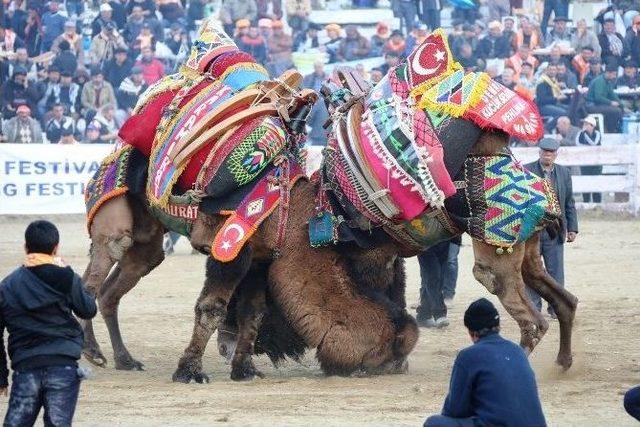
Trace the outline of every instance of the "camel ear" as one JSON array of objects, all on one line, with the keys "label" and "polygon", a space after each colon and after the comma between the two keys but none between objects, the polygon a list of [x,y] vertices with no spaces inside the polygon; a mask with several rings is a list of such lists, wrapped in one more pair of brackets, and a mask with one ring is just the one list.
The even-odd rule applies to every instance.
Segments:
[{"label": "camel ear", "polygon": [[459,64],[455,62],[450,50],[447,37],[442,29],[438,29],[433,32],[418,46],[414,50],[407,58],[406,76],[411,91],[422,86],[430,86],[432,82],[444,75],[461,68]]}]

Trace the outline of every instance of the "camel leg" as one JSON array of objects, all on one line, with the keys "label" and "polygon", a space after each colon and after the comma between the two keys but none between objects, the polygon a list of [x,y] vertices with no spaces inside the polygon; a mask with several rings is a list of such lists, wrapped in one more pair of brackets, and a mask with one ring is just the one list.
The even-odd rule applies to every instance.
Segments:
[{"label": "camel leg", "polygon": [[533,306],[526,293],[521,271],[525,249],[523,244],[514,245],[513,254],[496,255],[495,247],[473,239],[475,262],[473,269],[474,277],[493,294],[497,296],[507,311],[518,324],[521,331],[521,340],[520,344],[528,354],[534,349],[548,329],[548,323],[541,314]]},{"label": "camel leg", "polygon": [[118,309],[121,298],[138,284],[141,278],[145,276],[162,262],[164,258],[164,254],[162,246],[163,230],[157,227],[147,242],[142,243],[137,242],[126,252],[118,265],[119,274],[115,280],[107,286],[105,284],[98,298],[100,309],[109,333],[114,355],[116,370],[142,370],[144,365],[131,356],[125,345],[120,331],[118,317]]},{"label": "camel leg", "polygon": [[263,379],[264,375],[255,367],[252,359],[255,343],[260,325],[266,310],[267,265],[257,265],[250,270],[239,286],[238,291],[239,297],[237,309],[237,319],[238,329],[237,344],[232,362],[231,380],[250,380],[257,376]]},{"label": "camel leg", "polygon": [[578,302],[576,297],[557,284],[557,283],[547,272],[544,267],[541,259],[540,250],[539,233],[537,233],[525,243],[525,252],[522,269],[524,280],[527,286],[533,289],[552,306],[558,318],[560,329],[560,346],[556,361],[560,365],[565,369],[569,369],[572,364],[571,341],[573,322]]},{"label": "camel leg", "polygon": [[210,378],[202,372],[202,357],[208,341],[219,325],[226,317],[228,304],[237,286],[247,273],[251,265],[252,251],[250,246],[245,246],[239,254],[233,261],[226,263],[219,262],[210,257],[207,258],[206,267],[206,278],[203,289],[195,305],[195,318],[191,341],[185,350],[172,377],[174,382],[189,383],[192,379],[199,383],[208,382]]}]

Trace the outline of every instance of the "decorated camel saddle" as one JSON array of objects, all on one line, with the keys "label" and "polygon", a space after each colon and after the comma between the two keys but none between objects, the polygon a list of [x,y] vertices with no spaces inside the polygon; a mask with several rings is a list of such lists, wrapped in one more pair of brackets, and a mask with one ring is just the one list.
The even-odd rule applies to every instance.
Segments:
[{"label": "decorated camel saddle", "polygon": [[87,203],[89,227],[95,213],[104,202],[117,195],[131,191],[131,169],[140,169],[140,165],[132,166],[132,161],[139,152],[145,160],[145,177],[137,182],[136,191],[144,192],[151,210],[169,229],[188,236],[199,209],[229,215],[229,219],[212,245],[213,256],[222,261],[232,260],[259,224],[278,205],[282,192],[304,174],[298,149],[304,140],[305,119],[318,96],[312,91],[299,89],[303,78],[297,71],[288,71],[276,79],[270,79],[267,71],[248,54],[239,50],[231,39],[211,21],[204,21],[189,57],[176,74],[165,77],[149,88],[140,98],[132,115],[118,133],[123,143],[117,152],[107,158],[89,184]]},{"label": "decorated camel saddle", "polygon": [[[409,248],[420,250],[467,230],[473,237],[502,248],[509,248],[527,237],[558,209],[553,191],[540,179],[523,170],[508,153],[490,158],[469,158],[468,154],[481,129],[491,129],[534,143],[541,138],[543,131],[540,115],[532,102],[494,81],[485,73],[466,73],[452,56],[444,33],[437,29],[403,63],[392,69],[375,87],[371,87],[352,70],[339,68],[321,90],[331,113],[330,135],[321,170],[316,177],[321,183],[316,216],[309,221],[310,244],[317,246],[341,240],[357,240],[357,230],[370,234],[382,230]],[[464,217],[452,218],[447,209],[450,200],[465,196]],[[473,129],[461,125],[465,120]]]}]

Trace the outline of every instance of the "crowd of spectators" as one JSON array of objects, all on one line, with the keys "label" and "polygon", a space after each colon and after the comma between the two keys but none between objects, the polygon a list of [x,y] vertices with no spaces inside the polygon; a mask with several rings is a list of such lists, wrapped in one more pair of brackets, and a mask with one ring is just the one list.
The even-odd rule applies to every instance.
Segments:
[{"label": "crowd of spectators", "polygon": [[[188,53],[191,40],[200,20],[215,15],[241,49],[250,53],[275,76],[295,65],[295,54],[317,55],[313,72],[304,79],[305,86],[317,90],[326,75],[323,63],[350,62],[373,82],[379,81],[389,69],[405,58],[439,24],[443,3],[438,0],[392,0],[391,7],[401,23],[381,22],[373,29],[354,25],[318,24],[310,21],[312,0],[65,0],[4,0],[5,6],[0,28],[0,91],[3,142],[99,143],[115,141],[118,128],[131,112],[139,96],[147,87],[173,71]],[[588,114],[603,114],[606,132],[620,132],[623,114],[637,110],[638,96],[620,95],[638,87],[638,64],[640,60],[640,14],[632,9],[606,8],[590,22],[583,19],[573,22],[566,9],[558,6],[567,0],[545,0],[542,22],[551,22],[550,26],[539,25],[536,15],[523,13],[517,1],[491,1],[477,8],[453,8],[451,25],[446,29],[453,54],[467,71],[487,71],[490,76],[537,103],[550,131],[558,129],[566,118],[575,126]],[[312,112],[310,140],[314,143],[323,143],[322,126],[328,115],[320,102]],[[357,62],[379,57],[379,64],[369,70]],[[375,2],[354,1],[354,6],[374,6]]]}]

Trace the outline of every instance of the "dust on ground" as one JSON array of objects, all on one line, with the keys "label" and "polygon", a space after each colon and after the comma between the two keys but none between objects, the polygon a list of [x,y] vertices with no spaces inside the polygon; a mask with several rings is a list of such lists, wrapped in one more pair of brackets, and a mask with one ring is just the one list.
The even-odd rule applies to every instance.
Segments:
[{"label": "dust on ground", "polygon": [[[461,251],[458,290],[450,315],[452,325],[444,330],[423,330],[416,348],[409,358],[409,374],[366,378],[328,378],[323,376],[311,352],[301,364],[286,363],[278,369],[273,368],[266,357],[258,357],[255,362],[268,378],[245,383],[232,382],[229,378],[230,368],[216,352],[213,339],[204,358],[204,368],[212,381],[208,384],[172,384],[171,376],[191,334],[194,304],[204,278],[204,257],[190,255],[190,248],[184,239],[179,242],[177,251],[122,300],[120,323],[130,352],[147,366],[145,372],[116,371],[112,364],[105,369],[93,368],[94,378],[83,383],[75,421],[77,426],[152,425],[323,425],[420,425],[427,414],[438,412],[446,395],[451,367],[458,349],[469,344],[462,322],[462,312],[472,300],[489,294],[471,275],[473,256],[467,239]],[[580,224],[581,231],[576,242],[565,247],[567,287],[580,298],[574,337],[575,365],[568,373],[562,373],[554,364],[558,343],[558,324],[552,321],[549,332],[530,358],[538,379],[542,403],[550,426],[631,426],[636,424],[623,412],[622,395],[627,388],[640,382],[640,366],[638,362],[638,332],[640,328],[640,221],[591,217]],[[63,235],[61,249],[66,261],[81,274],[87,263],[88,241],[82,217],[58,217],[57,222]],[[0,217],[0,274],[2,278],[22,261],[22,234],[28,219]],[[419,269],[414,258],[408,261],[408,304],[415,305],[418,298]],[[517,341],[519,337],[517,326],[501,308],[504,336]],[[95,331],[106,355],[111,358],[111,349],[103,322],[98,318]],[[0,411],[5,412],[6,399],[1,399]]]}]

